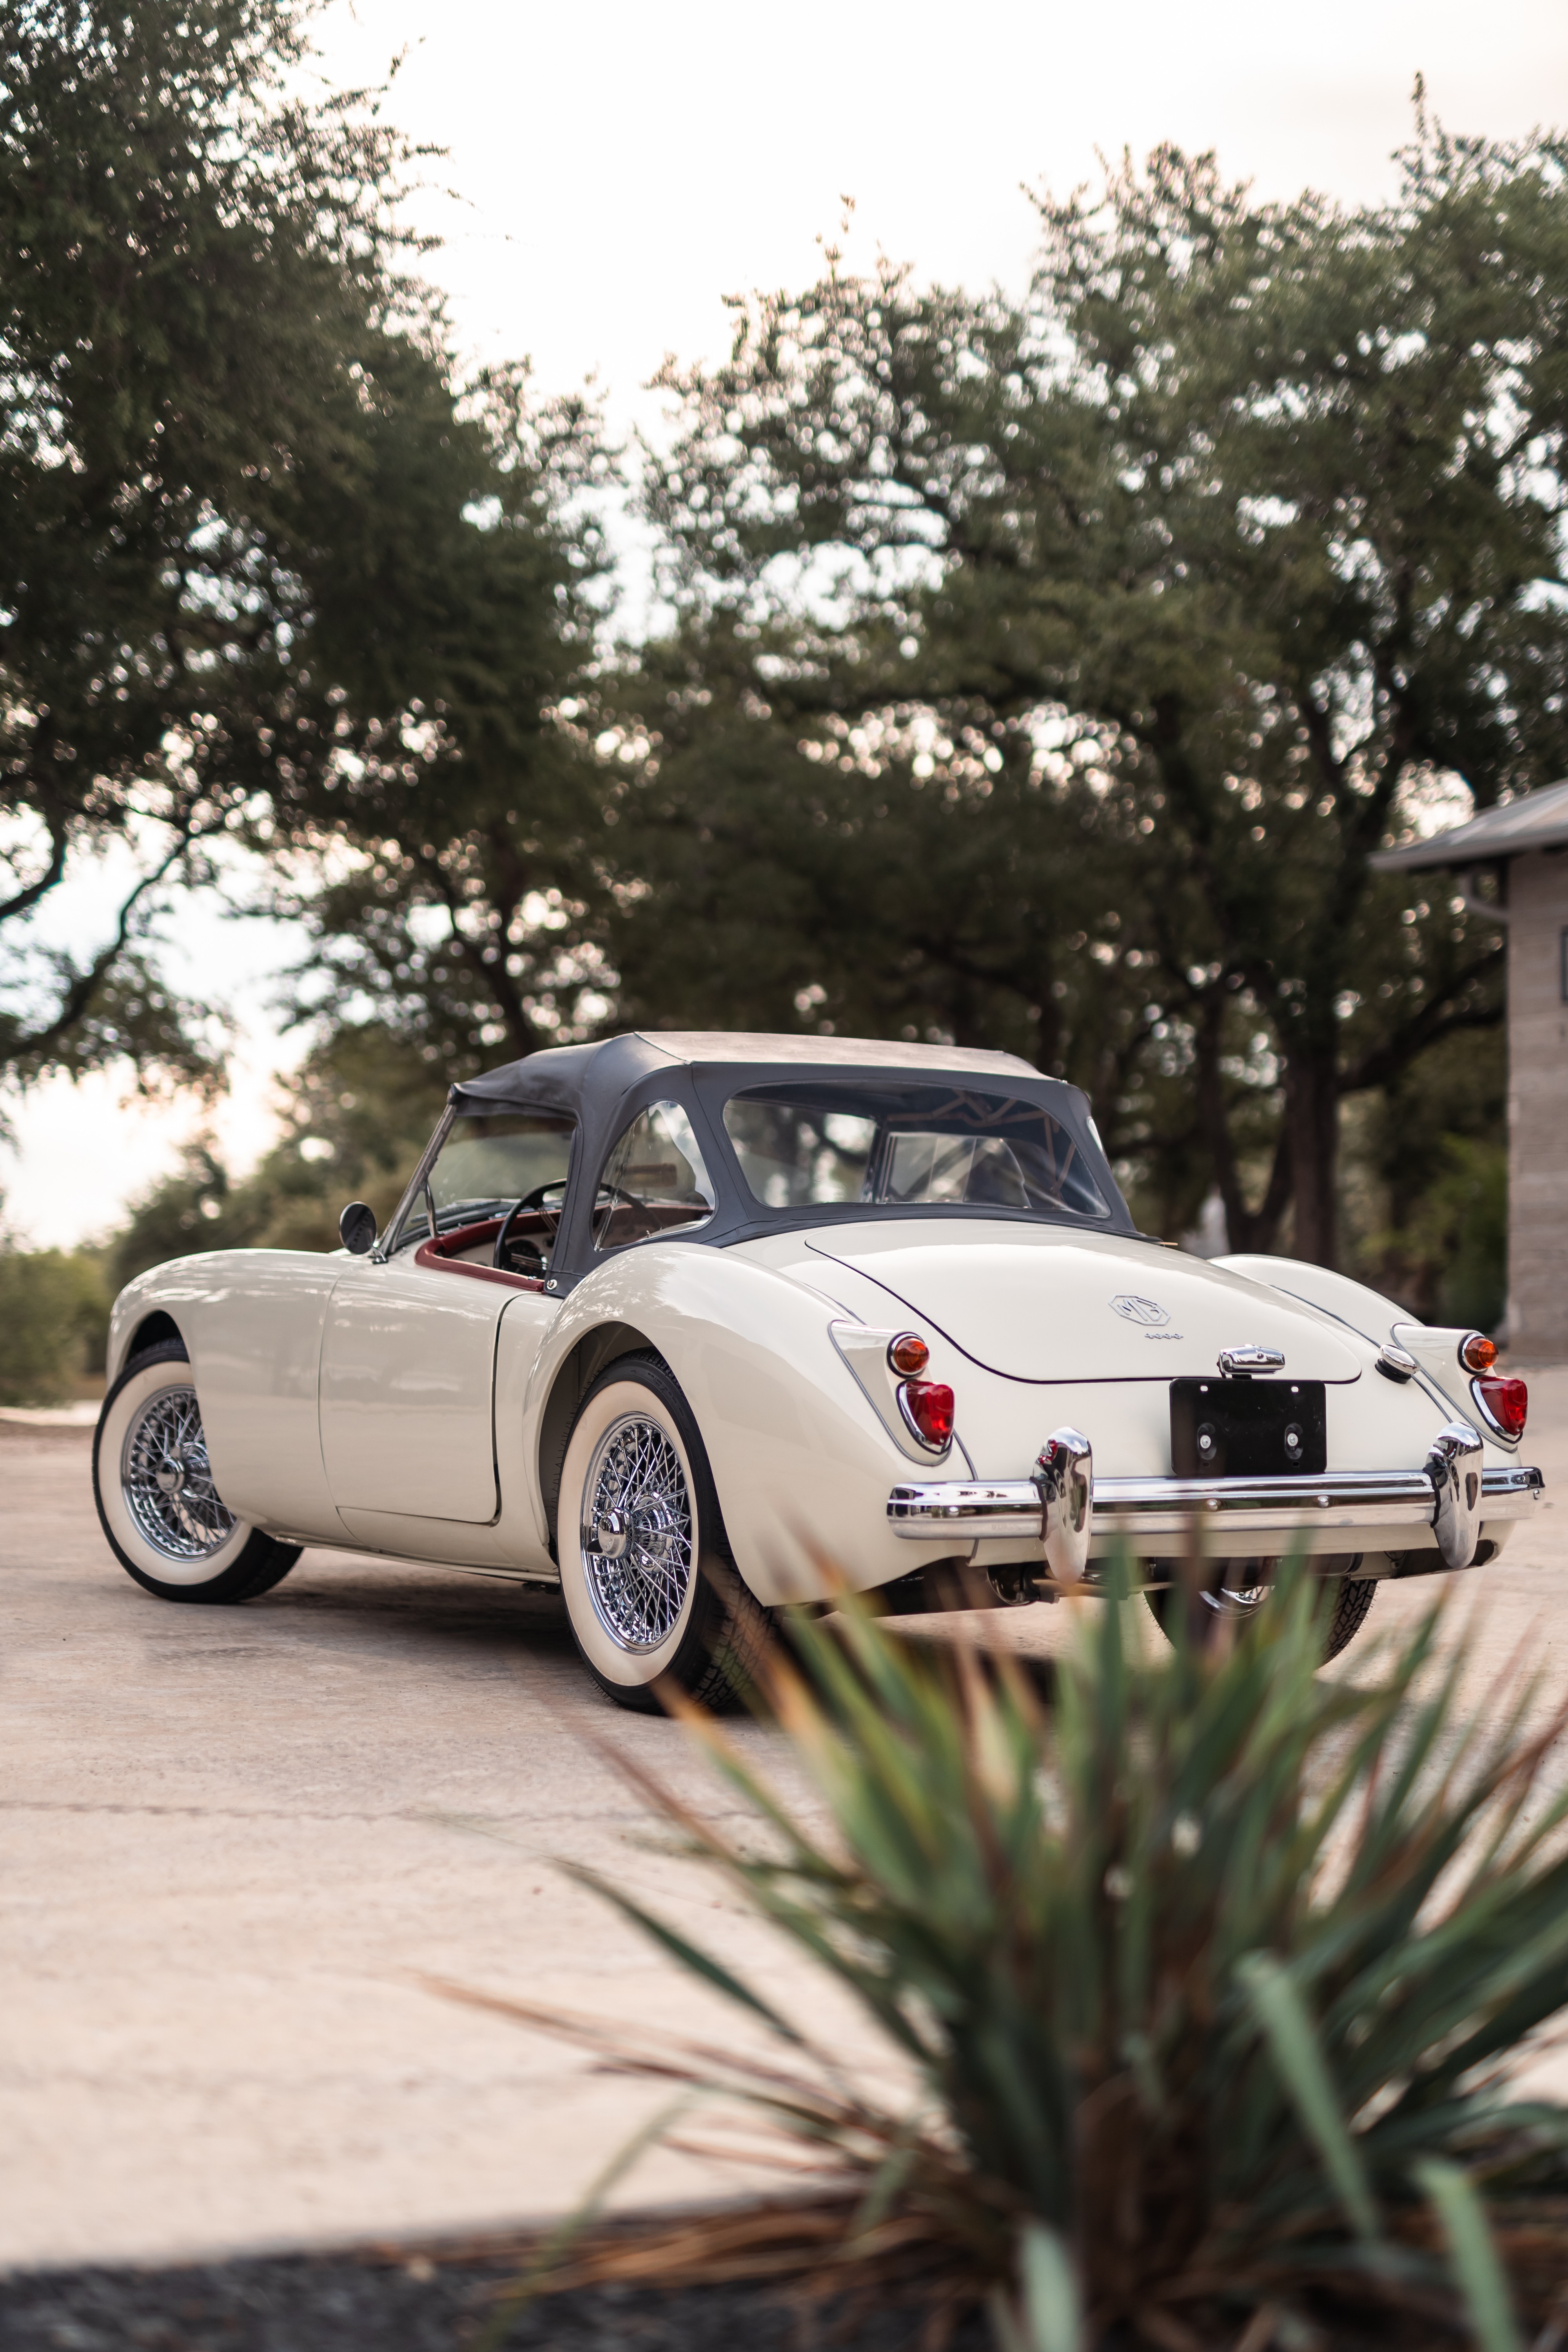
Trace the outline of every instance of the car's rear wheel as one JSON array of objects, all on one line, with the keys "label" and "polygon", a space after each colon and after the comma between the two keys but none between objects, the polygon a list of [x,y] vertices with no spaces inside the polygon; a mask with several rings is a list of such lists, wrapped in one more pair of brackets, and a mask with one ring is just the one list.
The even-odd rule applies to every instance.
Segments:
[{"label": "car's rear wheel", "polygon": [[[1274,1561],[1234,1562],[1217,1591],[1199,1593],[1197,1629],[1201,1639],[1209,1626],[1245,1620],[1268,1604]],[[1355,1577],[1347,1570],[1360,1564],[1360,1555],[1345,1560],[1346,1572],[1324,1580],[1329,1589],[1325,1602],[1322,1655],[1324,1664],[1341,1654],[1362,1626],[1376,1594],[1375,1580]],[[1173,1639],[1184,1591],[1179,1580],[1144,1592],[1148,1605],[1168,1637]]]},{"label": "car's rear wheel", "polygon": [[602,1372],[581,1402],[563,1451],[558,1505],[558,1557],[569,1620],[579,1651],[598,1685],[622,1706],[642,1712],[660,1711],[659,1684],[668,1682],[715,1711],[742,1701],[754,1683],[770,1635],[770,1618],[742,1581],[729,1553],[707,1457],[690,1408],[666,1364],[654,1356],[623,1358]]},{"label": "car's rear wheel", "polygon": [[214,1483],[191,1368],[182,1341],[169,1339],[132,1356],[105,1399],[93,1444],[93,1487],[100,1523],[115,1557],[137,1582],[161,1599],[177,1602],[235,1603],[258,1596],[279,1582],[300,1557],[300,1547],[281,1543],[238,1518],[223,1502]]}]

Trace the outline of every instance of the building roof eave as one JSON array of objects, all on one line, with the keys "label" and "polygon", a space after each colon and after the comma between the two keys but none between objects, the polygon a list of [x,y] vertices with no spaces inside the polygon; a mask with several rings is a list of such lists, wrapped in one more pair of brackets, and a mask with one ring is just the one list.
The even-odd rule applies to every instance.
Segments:
[{"label": "building roof eave", "polygon": [[1402,846],[1375,853],[1369,863],[1379,870],[1439,870],[1485,865],[1536,850],[1568,846],[1568,779],[1485,811],[1465,824]]}]

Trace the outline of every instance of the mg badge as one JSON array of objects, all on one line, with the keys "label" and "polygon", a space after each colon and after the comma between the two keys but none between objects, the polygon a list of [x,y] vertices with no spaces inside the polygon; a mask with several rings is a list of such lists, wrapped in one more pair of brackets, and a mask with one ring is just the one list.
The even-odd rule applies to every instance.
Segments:
[{"label": "mg badge", "polygon": [[1167,1312],[1156,1302],[1145,1297],[1121,1293],[1110,1301],[1114,1311],[1125,1319],[1145,1328],[1164,1327],[1170,1319]]}]

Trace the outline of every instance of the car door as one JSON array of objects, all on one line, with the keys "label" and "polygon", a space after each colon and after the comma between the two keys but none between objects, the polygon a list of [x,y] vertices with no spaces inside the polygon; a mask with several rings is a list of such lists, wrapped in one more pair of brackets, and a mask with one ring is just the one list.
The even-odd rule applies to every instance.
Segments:
[{"label": "car door", "polygon": [[334,1286],[324,1335],[321,1391],[321,1449],[330,1487],[338,1510],[372,1509],[450,1520],[489,1522],[499,1506],[491,1418],[497,1325],[511,1294],[508,1289],[458,1280],[450,1269],[419,1265],[413,1252],[392,1262],[353,1261]]},{"label": "car door", "polygon": [[[499,1324],[510,1307],[543,1323],[557,1311],[543,1285],[570,1156],[572,1124],[564,1118],[520,1115],[457,1118],[408,1213],[373,1255],[349,1261],[332,1289],[322,1342],[320,1397],[321,1448],[333,1503],[343,1517],[366,1513],[478,1525],[494,1520],[500,1503],[494,1431],[494,1378]],[[490,1262],[504,1220],[533,1192],[545,1195],[538,1210],[523,1210],[507,1234],[508,1262],[499,1268]]]}]

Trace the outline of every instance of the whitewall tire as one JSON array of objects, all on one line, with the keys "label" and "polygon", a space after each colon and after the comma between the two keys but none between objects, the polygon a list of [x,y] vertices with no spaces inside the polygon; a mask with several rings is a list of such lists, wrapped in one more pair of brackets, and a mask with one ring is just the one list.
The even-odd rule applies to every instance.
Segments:
[{"label": "whitewall tire", "polygon": [[557,1532],[563,1589],[574,1638],[595,1680],[621,1705],[647,1713],[661,1710],[658,1685],[668,1680],[700,1704],[716,1708],[742,1700],[753,1683],[769,1639],[769,1616],[742,1583],[729,1555],[707,1459],[690,1409],[667,1366],[655,1356],[624,1358],[605,1370],[584,1396],[565,1444],[559,1489]]},{"label": "whitewall tire", "polygon": [[133,1355],[105,1399],[93,1444],[93,1486],[100,1523],[112,1550],[132,1577],[145,1589],[166,1601],[228,1603],[251,1599],[280,1581],[300,1556],[300,1547],[280,1543],[237,1517],[223,1503],[212,1478],[191,1368],[181,1341],[171,1339]]}]

